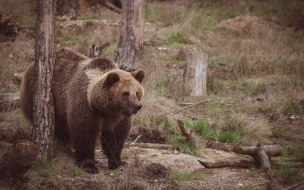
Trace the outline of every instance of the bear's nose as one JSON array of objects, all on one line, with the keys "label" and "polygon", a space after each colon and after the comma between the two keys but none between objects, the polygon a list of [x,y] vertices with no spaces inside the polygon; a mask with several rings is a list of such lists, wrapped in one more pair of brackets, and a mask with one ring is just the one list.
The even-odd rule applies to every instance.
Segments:
[{"label": "bear's nose", "polygon": [[138,103],[140,104],[136,104],[136,108],[138,112],[141,108],[143,106],[141,105],[143,104]]}]

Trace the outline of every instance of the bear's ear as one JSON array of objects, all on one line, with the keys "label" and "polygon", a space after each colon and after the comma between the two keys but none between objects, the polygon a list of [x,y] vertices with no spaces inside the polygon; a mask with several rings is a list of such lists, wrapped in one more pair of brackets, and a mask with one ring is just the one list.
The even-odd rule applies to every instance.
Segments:
[{"label": "bear's ear", "polygon": [[134,71],[131,73],[133,77],[141,83],[142,83],[143,80],[145,76],[145,72],[141,69],[138,69],[140,70]]},{"label": "bear's ear", "polygon": [[120,80],[120,78],[118,74],[114,72],[115,73],[109,73],[106,78],[106,84],[109,86],[111,86]]}]

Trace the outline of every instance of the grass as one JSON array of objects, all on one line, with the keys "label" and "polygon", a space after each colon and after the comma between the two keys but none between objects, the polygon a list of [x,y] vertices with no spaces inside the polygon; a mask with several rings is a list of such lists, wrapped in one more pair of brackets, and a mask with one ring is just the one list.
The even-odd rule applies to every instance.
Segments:
[{"label": "grass", "polygon": [[298,147],[297,148],[295,151],[294,156],[299,159],[304,159],[304,145],[301,145]]},{"label": "grass", "polygon": [[95,23],[91,20],[87,20],[84,25],[84,26],[86,29],[90,27],[95,25]]},{"label": "grass", "polygon": [[73,165],[74,166],[70,166],[67,171],[68,171],[69,175],[72,176],[76,177],[77,176],[87,177],[90,175],[78,167]]},{"label": "grass", "polygon": [[168,178],[170,180],[176,180],[180,181],[193,180],[202,179],[206,177],[205,175],[200,173],[184,172],[173,170],[171,170],[169,175]]},{"label": "grass", "polygon": [[38,157],[38,158],[33,165],[33,167],[39,176],[46,178],[53,178],[57,175],[55,174],[59,171],[57,171],[53,168],[51,167],[54,163],[51,162],[53,161],[50,161],[42,157]]},{"label": "grass", "polygon": [[281,166],[280,168],[273,170],[277,175],[281,177],[281,179],[285,181],[286,183],[290,183],[299,182],[303,180],[304,180],[304,176],[301,172],[300,169],[289,166]]},{"label": "grass", "polygon": [[244,128],[243,123],[238,120],[234,118],[228,118],[224,120],[224,121],[210,125],[206,120],[200,120],[196,121],[191,127],[188,123],[189,128],[193,128],[194,132],[201,136],[205,139],[216,138],[219,142],[236,144],[242,140],[246,134],[246,133],[243,128]]}]

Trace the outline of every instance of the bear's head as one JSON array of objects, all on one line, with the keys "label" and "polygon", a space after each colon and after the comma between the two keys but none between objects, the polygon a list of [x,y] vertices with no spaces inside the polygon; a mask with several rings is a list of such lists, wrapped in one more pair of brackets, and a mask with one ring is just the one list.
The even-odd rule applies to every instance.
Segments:
[{"label": "bear's head", "polygon": [[130,116],[137,113],[141,109],[142,105],[140,102],[142,99],[144,94],[144,90],[141,84],[145,76],[145,72],[141,69],[130,73],[120,70],[113,70],[108,72],[93,88],[91,96],[91,106],[104,113],[110,115],[122,114],[123,115]]}]

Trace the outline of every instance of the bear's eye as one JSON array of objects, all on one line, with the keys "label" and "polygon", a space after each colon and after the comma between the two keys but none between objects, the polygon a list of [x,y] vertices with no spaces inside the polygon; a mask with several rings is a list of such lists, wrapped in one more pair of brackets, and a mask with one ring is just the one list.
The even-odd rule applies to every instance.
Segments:
[{"label": "bear's eye", "polygon": [[123,96],[129,96],[130,93],[129,92],[125,92],[124,91]]}]

